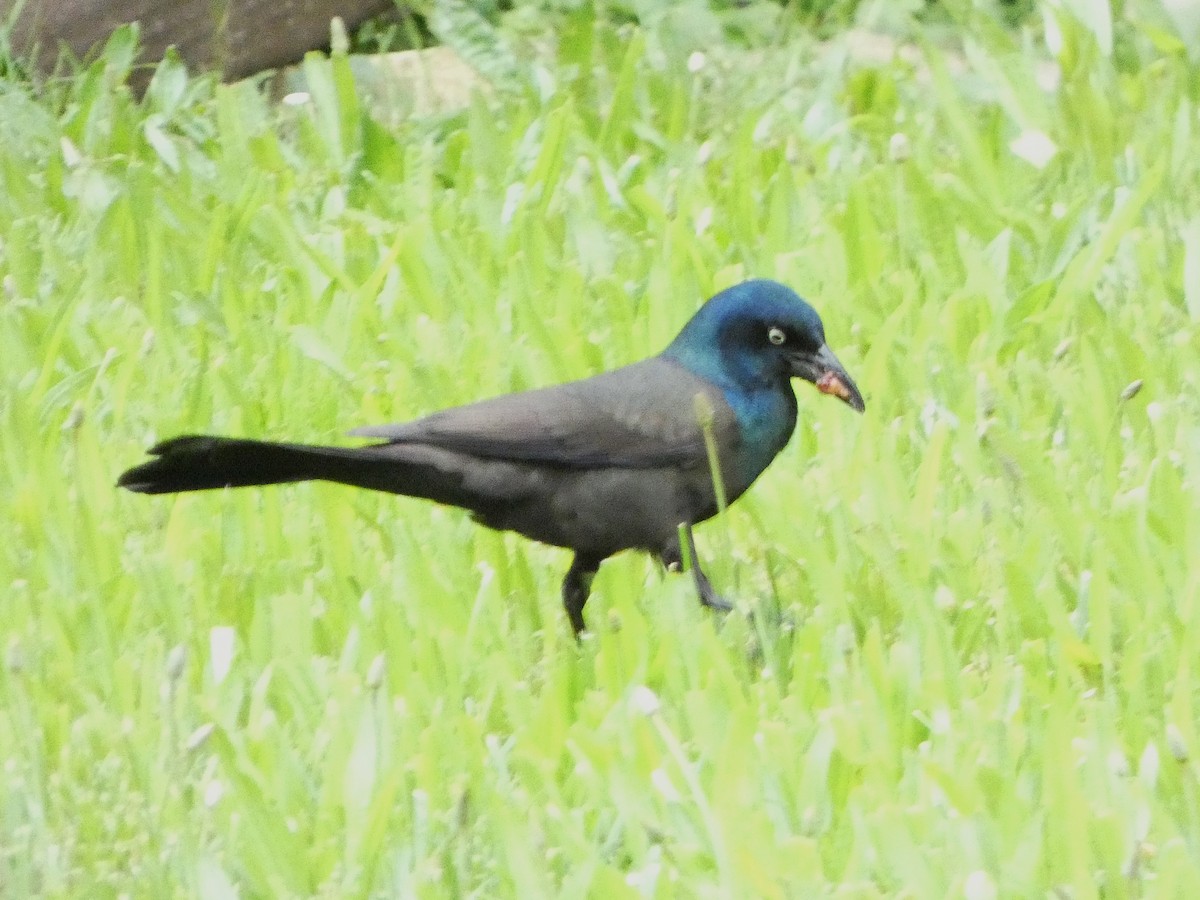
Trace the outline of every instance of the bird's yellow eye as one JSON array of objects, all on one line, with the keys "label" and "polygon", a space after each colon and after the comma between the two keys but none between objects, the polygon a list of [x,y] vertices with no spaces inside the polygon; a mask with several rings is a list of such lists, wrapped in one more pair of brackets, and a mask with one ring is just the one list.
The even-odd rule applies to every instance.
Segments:
[{"label": "bird's yellow eye", "polygon": [[777,346],[785,343],[786,339],[786,335],[783,330],[776,326],[771,326],[768,331],[768,339],[772,344]]}]

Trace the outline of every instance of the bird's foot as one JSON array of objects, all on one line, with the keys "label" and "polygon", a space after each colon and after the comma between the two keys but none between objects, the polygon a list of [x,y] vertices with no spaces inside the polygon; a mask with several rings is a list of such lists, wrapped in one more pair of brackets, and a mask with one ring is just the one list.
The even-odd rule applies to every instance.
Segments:
[{"label": "bird's foot", "polygon": [[719,612],[726,613],[733,611],[734,607],[733,603],[715,591],[706,578],[697,579],[697,590],[700,602],[705,607]]}]

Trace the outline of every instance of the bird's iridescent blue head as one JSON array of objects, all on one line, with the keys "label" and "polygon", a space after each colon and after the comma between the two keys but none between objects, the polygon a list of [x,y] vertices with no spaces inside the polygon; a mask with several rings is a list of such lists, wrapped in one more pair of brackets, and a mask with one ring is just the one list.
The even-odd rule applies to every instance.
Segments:
[{"label": "bird's iridescent blue head", "polygon": [[787,286],[768,279],[749,280],[720,292],[705,303],[663,353],[696,373],[719,381],[729,381],[748,388],[760,383],[778,385],[798,376],[813,383],[823,393],[834,395],[861,413],[866,405],[854,382],[826,344],[823,323],[815,310]]}]

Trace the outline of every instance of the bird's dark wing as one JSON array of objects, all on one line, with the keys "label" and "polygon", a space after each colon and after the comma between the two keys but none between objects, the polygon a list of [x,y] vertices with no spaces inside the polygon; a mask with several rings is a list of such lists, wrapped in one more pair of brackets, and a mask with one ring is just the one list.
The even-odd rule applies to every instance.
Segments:
[{"label": "bird's dark wing", "polygon": [[423,444],[486,458],[547,463],[576,469],[610,466],[649,468],[704,460],[706,451],[695,398],[699,393],[708,398],[716,441],[722,447],[736,441],[737,423],[719,388],[670,360],[656,357],[576,382],[502,396],[439,412],[409,423],[359,428],[350,434],[404,444]]}]

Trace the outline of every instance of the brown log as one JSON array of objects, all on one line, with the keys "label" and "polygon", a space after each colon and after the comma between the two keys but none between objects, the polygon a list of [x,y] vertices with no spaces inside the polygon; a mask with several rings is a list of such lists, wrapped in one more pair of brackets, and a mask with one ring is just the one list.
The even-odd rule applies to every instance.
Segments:
[{"label": "brown log", "polygon": [[[173,44],[191,71],[215,69],[227,82],[298,61],[309,50],[329,47],[331,18],[339,16],[351,32],[369,18],[396,12],[394,0],[172,0],[25,0],[12,33],[11,41],[17,54],[27,56],[37,47],[37,63],[46,71],[54,66],[61,47],[84,59],[120,25],[136,20],[140,25],[141,50],[138,61],[143,64],[155,64]],[[0,0],[0,11],[6,19],[21,0]]]}]

